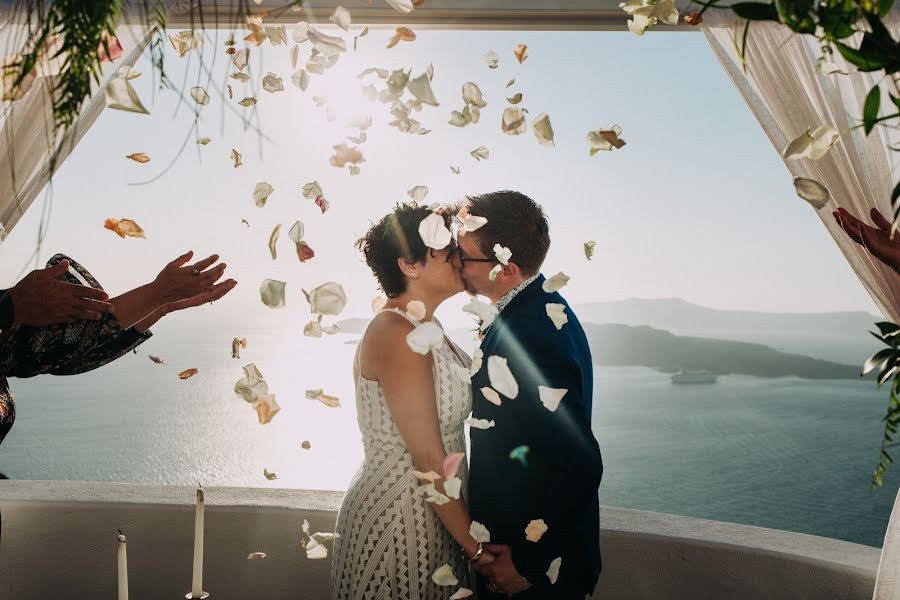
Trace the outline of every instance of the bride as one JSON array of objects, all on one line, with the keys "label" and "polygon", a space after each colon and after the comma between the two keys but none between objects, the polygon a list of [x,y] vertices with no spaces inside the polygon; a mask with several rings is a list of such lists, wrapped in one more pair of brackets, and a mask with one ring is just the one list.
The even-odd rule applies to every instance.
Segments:
[{"label": "bride", "polygon": [[[453,244],[440,251],[426,247],[419,233],[420,223],[433,212],[427,208],[402,204],[371,227],[357,244],[389,300],[375,316],[359,344],[354,363],[358,420],[366,457],[346,492],[337,521],[332,576],[332,598],[343,600],[446,600],[469,584],[469,564],[486,565],[495,558],[469,533],[472,523],[465,501],[466,463],[462,459],[457,476],[463,481],[462,494],[454,493],[452,484],[444,487],[444,459],[449,455],[465,452],[463,425],[472,408],[471,386],[452,371],[469,368],[470,359],[445,336],[439,347],[424,355],[412,351],[406,336],[422,323],[433,320],[433,312],[443,301],[465,290],[460,272],[452,265]],[[430,487],[429,471],[441,475]],[[449,228],[449,215],[442,215]]]}]

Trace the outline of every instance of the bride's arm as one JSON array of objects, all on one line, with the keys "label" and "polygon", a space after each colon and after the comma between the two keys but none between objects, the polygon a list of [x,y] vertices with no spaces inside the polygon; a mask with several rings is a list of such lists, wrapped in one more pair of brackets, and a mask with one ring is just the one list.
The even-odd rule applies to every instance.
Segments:
[{"label": "bride's arm", "polygon": [[[431,354],[423,356],[412,351],[406,342],[406,336],[414,327],[409,323],[386,315],[374,323],[366,337],[362,352],[363,363],[371,366],[383,390],[387,405],[418,471],[442,473],[442,465],[447,454],[441,438],[433,375],[433,360]],[[479,545],[469,532],[472,521],[464,500],[451,498],[449,503],[441,505],[432,504],[436,513],[453,538],[458,542],[467,558],[473,557]],[[486,564],[493,559],[486,550],[478,564]],[[446,494],[442,478],[434,484],[441,493]]]}]

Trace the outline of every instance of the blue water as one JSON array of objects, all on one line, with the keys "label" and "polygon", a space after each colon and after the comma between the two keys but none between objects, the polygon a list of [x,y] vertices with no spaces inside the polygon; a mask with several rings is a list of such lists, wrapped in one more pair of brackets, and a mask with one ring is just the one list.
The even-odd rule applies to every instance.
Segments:
[{"label": "blue water", "polygon": [[[18,407],[18,421],[0,449],[0,471],[14,479],[96,480],[147,483],[344,489],[362,459],[349,368],[354,347],[347,335],[317,341],[316,352],[309,353],[309,339],[267,331],[242,331],[251,341],[240,360],[230,358],[231,331],[183,339],[181,344],[172,344],[172,329],[164,330],[133,354],[97,371],[75,377],[11,380]],[[593,423],[604,454],[605,472],[600,491],[601,504],[665,512],[809,533],[880,547],[900,478],[900,467],[891,471],[884,489],[869,490],[869,478],[877,456],[888,390],[878,391],[871,381],[819,381],[725,376],[716,385],[672,386],[667,376],[642,367],[597,368]],[[231,391],[245,363],[256,362],[283,408],[270,425],[260,426],[252,409]],[[341,398],[343,406],[333,409],[305,399],[304,390],[319,387]],[[185,382],[175,375],[192,366],[201,372]],[[146,355],[160,354],[168,364],[155,366]],[[279,474],[271,483],[262,476],[263,467]],[[300,449],[303,440],[311,441],[311,450]]]}]

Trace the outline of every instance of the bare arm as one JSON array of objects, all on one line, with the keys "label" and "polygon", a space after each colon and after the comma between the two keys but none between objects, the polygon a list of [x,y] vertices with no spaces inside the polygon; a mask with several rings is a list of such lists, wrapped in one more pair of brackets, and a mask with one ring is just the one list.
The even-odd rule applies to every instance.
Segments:
[{"label": "bare arm", "polygon": [[[418,470],[442,473],[442,465],[447,454],[441,438],[433,375],[433,360],[431,354],[423,356],[412,351],[406,343],[406,336],[413,328],[412,324],[386,313],[374,323],[362,349],[363,366],[370,365],[382,387],[387,405]],[[454,539],[459,543],[468,558],[475,554],[478,544],[469,532],[472,521],[464,500],[451,498],[449,503],[442,505],[432,504],[434,510]],[[445,493],[442,479],[434,483],[439,492]],[[486,554],[481,559],[487,563],[493,558]]]}]

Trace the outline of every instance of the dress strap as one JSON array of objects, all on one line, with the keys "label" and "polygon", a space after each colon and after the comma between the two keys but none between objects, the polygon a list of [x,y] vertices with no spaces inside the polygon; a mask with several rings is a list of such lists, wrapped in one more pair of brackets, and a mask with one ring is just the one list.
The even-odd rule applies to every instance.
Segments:
[{"label": "dress strap", "polygon": [[392,312],[402,316],[415,326],[422,324],[420,322],[408,315],[408,313],[397,308],[385,308],[378,311],[375,316],[379,315],[386,312]]}]

